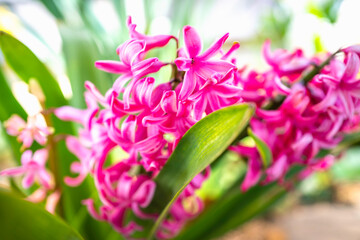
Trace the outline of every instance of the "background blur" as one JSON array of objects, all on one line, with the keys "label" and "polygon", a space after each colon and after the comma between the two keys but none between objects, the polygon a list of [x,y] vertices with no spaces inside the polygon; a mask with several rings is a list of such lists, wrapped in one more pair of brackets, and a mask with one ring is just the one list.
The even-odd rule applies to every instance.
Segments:
[{"label": "background blur", "polygon": [[[265,39],[271,39],[274,47],[290,49],[301,47],[308,56],[320,51],[334,51],[347,45],[360,43],[360,32],[357,25],[360,21],[360,1],[356,0],[234,0],[63,0],[0,0],[0,30],[10,33],[26,45],[48,66],[59,82],[62,90],[73,106],[80,107],[84,105],[83,94],[85,80],[93,81],[103,93],[112,83],[116,76],[99,71],[94,66],[94,61],[102,59],[116,59],[116,47],[128,38],[126,23],[127,16],[131,15],[134,23],[138,25],[137,30],[148,34],[172,34],[178,37],[183,26],[188,24],[197,28],[205,46],[224,33],[229,32],[228,48],[234,40],[240,42],[241,47],[238,53],[238,66],[247,65],[251,68],[262,69],[266,67],[261,54],[261,46]],[[223,239],[318,239],[337,239],[358,240],[360,236],[360,171],[360,148],[354,148],[343,155],[342,160],[335,164],[330,171],[315,174],[302,183],[298,189],[287,196],[275,210],[265,216],[246,225],[241,229],[227,235]],[[28,87],[24,82],[20,81],[5,63],[0,55],[1,69],[9,82],[14,94],[29,115],[37,113],[41,108],[35,97],[28,92]],[[202,193],[206,197],[216,197],[219,185],[226,185],[238,172],[228,170],[234,163],[230,161],[218,174],[216,181],[208,183]],[[16,156],[11,152],[6,135],[1,128],[0,133],[0,170],[8,166],[14,165],[13,160]],[[170,61],[174,55],[175,44],[171,43],[163,51],[153,53],[159,55],[160,59]],[[7,184],[6,180],[0,178],[0,184]],[[226,176],[221,171],[227,172]]]}]

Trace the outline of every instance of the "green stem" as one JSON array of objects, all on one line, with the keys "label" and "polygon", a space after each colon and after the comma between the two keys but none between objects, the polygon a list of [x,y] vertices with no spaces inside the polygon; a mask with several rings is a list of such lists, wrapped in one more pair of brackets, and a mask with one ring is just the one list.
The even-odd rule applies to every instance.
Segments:
[{"label": "green stem", "polygon": [[340,52],[341,52],[341,50],[337,50],[336,52],[332,54],[320,65],[314,65],[313,69],[304,76],[302,77],[301,81],[306,85],[318,74],[319,74],[322,69],[329,64],[332,59]]}]

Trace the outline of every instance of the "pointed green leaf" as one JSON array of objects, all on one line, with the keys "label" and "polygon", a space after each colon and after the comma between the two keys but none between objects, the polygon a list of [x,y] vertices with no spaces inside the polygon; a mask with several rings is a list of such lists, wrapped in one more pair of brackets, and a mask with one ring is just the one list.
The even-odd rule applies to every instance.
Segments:
[{"label": "pointed green leaf", "polygon": [[40,240],[46,240],[50,239],[55,240],[80,240],[83,238],[69,226],[57,217],[52,215],[39,206],[19,198],[10,193],[0,189],[0,225],[1,239],[14,240],[20,239],[25,240],[35,239]]},{"label": "pointed green leaf", "polygon": [[254,140],[257,150],[258,150],[261,157],[263,163],[263,167],[266,168],[271,165],[271,164],[273,160],[272,153],[270,149],[267,144],[254,134],[250,128],[248,128],[248,133],[250,137]]},{"label": "pointed green leaf", "polygon": [[168,210],[185,187],[189,184],[192,179],[222,154],[247,125],[254,111],[253,107],[246,104],[232,106],[213,112],[197,123],[184,135],[162,170],[155,180],[157,184],[157,186],[154,198],[149,208],[162,213],[152,228],[149,238],[153,238],[152,237],[162,221],[167,215]]}]

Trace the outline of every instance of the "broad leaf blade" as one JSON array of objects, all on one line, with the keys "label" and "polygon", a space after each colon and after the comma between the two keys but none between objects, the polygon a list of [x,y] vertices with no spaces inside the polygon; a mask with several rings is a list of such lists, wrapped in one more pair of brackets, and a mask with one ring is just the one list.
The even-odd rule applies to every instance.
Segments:
[{"label": "broad leaf blade", "polygon": [[166,216],[171,205],[190,181],[223,153],[246,126],[253,113],[253,108],[245,104],[243,105],[237,105],[228,107],[215,112],[209,115],[194,125],[183,137],[177,146],[175,150],[156,179],[157,186],[154,198],[149,208],[162,213],[152,228],[149,238],[151,238],[159,226],[162,221]]},{"label": "broad leaf blade", "polygon": [[82,237],[57,217],[52,215],[40,207],[34,204],[18,198],[10,193],[0,190],[0,230],[2,239],[12,240],[16,240],[20,239],[25,240],[35,239],[40,240],[46,240],[50,239],[55,240],[81,240]]},{"label": "broad leaf blade", "polygon": [[248,128],[248,133],[250,137],[254,140],[257,150],[258,150],[261,157],[261,159],[263,163],[263,168],[266,168],[271,165],[271,164],[273,160],[272,153],[270,149],[267,144],[254,134],[250,128]]}]

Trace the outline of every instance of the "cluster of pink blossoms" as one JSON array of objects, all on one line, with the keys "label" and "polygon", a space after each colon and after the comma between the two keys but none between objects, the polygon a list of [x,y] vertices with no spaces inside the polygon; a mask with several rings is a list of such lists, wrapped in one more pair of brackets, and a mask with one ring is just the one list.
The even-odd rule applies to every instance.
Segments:
[{"label": "cluster of pink blossoms", "polygon": [[[78,186],[89,174],[93,177],[102,206],[96,207],[92,198],[82,201],[94,218],[108,222],[119,232],[127,237],[143,229],[135,221],[127,222],[126,217],[129,211],[133,212],[137,217],[145,219],[157,219],[157,215],[148,213],[144,210],[151,203],[156,187],[154,179],[160,171],[186,131],[205,116],[216,110],[239,103],[252,103],[257,106],[256,113],[249,123],[254,134],[267,144],[272,153],[272,161],[266,169],[256,147],[239,144],[228,148],[247,159],[248,169],[241,188],[244,192],[256,184],[263,178],[263,183],[282,181],[292,165],[303,165],[307,167],[301,174],[302,178],[314,171],[328,168],[335,161],[335,156],[330,155],[320,158],[316,157],[321,149],[331,149],[339,143],[345,134],[357,130],[360,119],[360,82],[357,78],[360,62],[360,46],[353,46],[342,50],[344,58],[339,59],[326,54],[308,58],[299,48],[292,53],[282,49],[271,52],[269,40],[264,43],[263,52],[266,61],[270,66],[269,70],[262,72],[249,70],[245,67],[238,68],[234,54],[240,45],[235,42],[227,52],[221,49],[228,37],[227,33],[213,43],[207,50],[202,51],[202,42],[195,29],[189,26],[183,28],[184,47],[177,50],[177,58],[171,63],[163,63],[156,57],[146,58],[148,52],[155,48],[165,47],[172,39],[178,43],[178,39],[170,35],[146,36],[136,31],[136,26],[129,17],[128,24],[130,39],[120,45],[116,51],[120,61],[96,61],[95,66],[100,70],[119,75],[112,87],[103,96],[92,83],[86,81],[85,88],[86,109],[77,109],[67,106],[56,109],[54,114],[62,120],[77,122],[82,126],[77,137],[69,135],[66,139],[67,148],[80,160],[72,163],[71,170],[76,176],[64,178],[69,186]],[[210,166],[204,172],[196,176],[180,195],[170,209],[169,215],[162,223],[157,233],[158,238],[165,239],[174,237],[190,219],[199,214],[204,208],[202,199],[196,195],[196,191],[210,175]],[[174,69],[173,78],[169,81],[162,79],[155,79],[150,75],[169,65]],[[122,159],[115,159],[111,152],[119,147],[124,153]],[[305,80],[314,68],[319,70],[309,79]],[[319,67],[326,59],[330,63],[323,67]],[[28,163],[24,159],[23,166]]]},{"label": "cluster of pink blossoms", "polygon": [[[130,39],[118,47],[116,51],[121,61],[97,61],[94,66],[104,71],[119,75],[112,88],[108,90],[104,96],[88,81],[85,86],[87,90],[85,96],[87,107],[84,111],[65,106],[56,110],[55,114],[61,119],[80,123],[83,127],[79,132],[79,138],[69,136],[66,140],[69,150],[79,158],[80,162],[74,162],[71,170],[79,175],[74,178],[66,177],[66,183],[73,186],[79,185],[88,174],[92,175],[102,203],[98,211],[91,198],[83,201],[94,218],[107,221],[119,232],[126,236],[130,236],[136,231],[141,231],[142,227],[134,222],[126,222],[125,216],[127,211],[132,211],[137,217],[145,219],[157,219],[156,215],[148,214],[142,210],[149,205],[153,197],[156,185],[153,180],[162,168],[185,132],[193,125],[209,113],[230,105],[246,102],[256,103],[257,111],[250,124],[255,134],[269,146],[273,155],[273,163],[265,170],[256,147],[239,145],[229,148],[248,159],[248,170],[241,189],[245,191],[254,185],[265,175],[264,183],[283,179],[289,167],[296,164],[306,165],[307,169],[301,173],[305,176],[314,170],[325,169],[333,162],[335,157],[330,155],[320,159],[316,158],[320,149],[330,149],[340,142],[344,133],[352,130],[359,124],[360,82],[356,78],[359,68],[358,49],[349,48],[344,50],[345,56],[344,60],[334,59],[307,83],[301,82],[302,76],[315,66],[323,62],[329,55],[307,58],[300,49],[290,53],[281,49],[271,53],[269,40],[263,46],[265,58],[271,69],[264,72],[249,71],[245,68],[237,68],[236,59],[231,56],[240,46],[235,42],[226,53],[221,49],[228,37],[228,33],[216,41],[206,50],[202,52],[202,43],[195,29],[186,25],[183,30],[184,47],[177,50],[177,57],[173,63],[163,63],[157,58],[146,58],[147,53],[153,49],[165,46],[172,39],[179,41],[176,37],[168,35],[146,36],[136,31],[136,26],[129,17],[128,23]],[[210,174],[210,166],[206,172],[195,177],[182,193],[170,209],[170,216],[161,224],[156,237],[164,239],[174,237],[182,228],[187,221],[200,213],[203,209],[203,201],[195,194]],[[167,65],[171,65],[175,68],[174,79],[164,83],[158,83],[150,74],[158,72]],[[127,153],[125,158],[119,159],[112,164],[106,164],[110,151],[118,146]],[[277,101],[280,96],[285,99],[276,110],[266,110],[262,108]]]},{"label": "cluster of pink blossoms", "polygon": [[42,148],[34,152],[34,155],[31,150],[25,150],[25,148],[30,148],[35,140],[39,144],[43,146],[47,144],[47,137],[53,133],[53,129],[47,126],[42,114],[39,113],[32,116],[28,116],[27,123],[20,116],[16,115],[11,116],[4,124],[8,134],[13,136],[17,136],[17,140],[23,144],[21,148],[24,151],[21,157],[21,166],[7,169],[0,172],[0,175],[7,176],[22,176],[22,186],[27,189],[37,183],[39,187],[32,194],[27,197],[27,200],[34,202],[40,202],[46,199],[46,209],[53,214],[55,212],[55,208],[60,197],[60,192],[54,189],[55,185],[54,179],[50,173],[46,168],[46,163],[48,159],[48,151],[46,148]]}]

